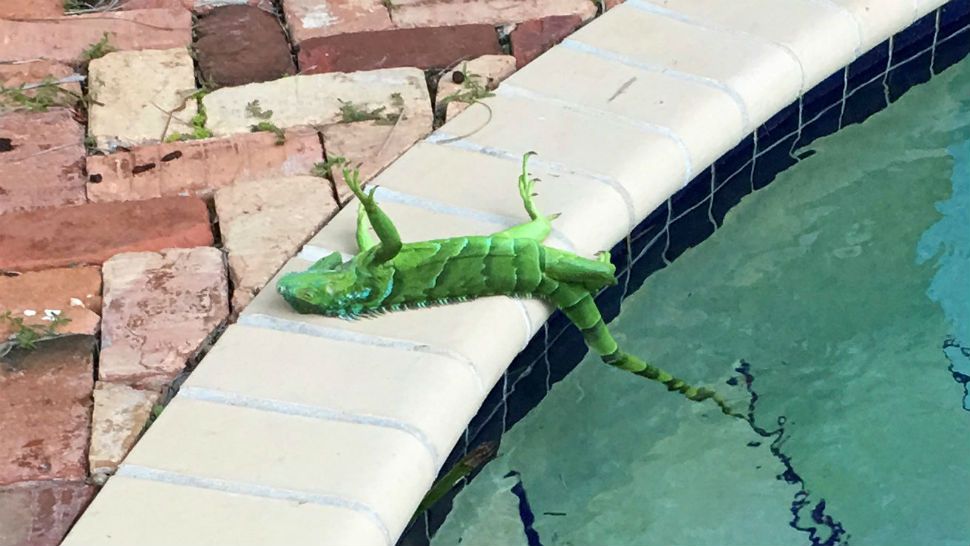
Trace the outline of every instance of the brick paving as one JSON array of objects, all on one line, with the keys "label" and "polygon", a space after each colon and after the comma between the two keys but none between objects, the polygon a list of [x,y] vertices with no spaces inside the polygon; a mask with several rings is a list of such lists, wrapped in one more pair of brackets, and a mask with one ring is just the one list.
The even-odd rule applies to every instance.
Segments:
[{"label": "brick paving", "polygon": [[468,107],[480,95],[619,0],[246,0],[226,5],[210,0],[2,0],[0,8],[0,409],[0,544],[56,545],[150,420],[151,407],[290,256],[350,199],[338,168],[329,173],[319,165],[343,160],[359,167],[368,181],[445,119]]}]

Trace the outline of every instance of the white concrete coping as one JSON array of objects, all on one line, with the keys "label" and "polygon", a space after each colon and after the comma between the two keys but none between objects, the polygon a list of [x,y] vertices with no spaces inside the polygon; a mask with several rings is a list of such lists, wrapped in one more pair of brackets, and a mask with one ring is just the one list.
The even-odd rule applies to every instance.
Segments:
[{"label": "white concrete coping", "polygon": [[[90,506],[63,543],[67,546],[138,545],[317,545],[390,546],[397,540],[448,453],[505,369],[552,311],[539,302],[489,298],[458,305],[385,315],[378,319],[350,322],[293,313],[272,289],[261,292],[208,355]],[[786,105],[873,46],[945,3],[940,0],[628,0],[583,28],[503,83],[485,108],[473,105],[377,176],[378,198],[407,240],[490,233],[526,219],[515,188],[520,155],[531,149],[539,153],[531,168],[540,178],[538,205],[547,212],[561,212],[550,244],[587,254],[609,248],[688,181]],[[302,269],[330,251],[354,254],[354,207],[346,207],[283,270]]]}]

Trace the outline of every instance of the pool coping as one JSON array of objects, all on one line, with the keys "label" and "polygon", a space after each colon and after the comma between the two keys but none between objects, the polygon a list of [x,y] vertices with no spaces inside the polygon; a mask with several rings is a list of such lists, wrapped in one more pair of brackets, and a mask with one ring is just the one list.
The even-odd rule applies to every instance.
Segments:
[{"label": "pool coping", "polygon": [[[458,305],[393,314],[374,320],[351,322],[294,314],[272,289],[262,291],[220,339],[67,536],[63,544],[317,544],[391,545],[401,535],[419,501],[509,364],[543,326],[552,309],[535,301],[489,298]],[[549,244],[588,254],[626,242],[624,294],[628,288],[633,250],[628,234],[648,217],[664,214],[669,223],[697,208],[675,198],[746,138],[753,139],[752,162],[773,120],[795,103],[801,118],[805,94],[849,74],[849,64],[888,39],[891,58],[894,34],[915,23],[935,25],[933,48],[940,30],[941,0],[885,0],[873,11],[866,1],[801,0],[783,5],[753,0],[743,9],[715,2],[629,0],[601,16],[501,84],[486,108],[471,107],[403,155],[374,180],[378,197],[407,240],[494,232],[525,219],[514,184],[521,154],[531,148],[540,152],[530,169],[540,177],[538,204],[548,212],[562,212]],[[303,269],[328,252],[354,253],[354,207],[345,207],[281,271]]]}]

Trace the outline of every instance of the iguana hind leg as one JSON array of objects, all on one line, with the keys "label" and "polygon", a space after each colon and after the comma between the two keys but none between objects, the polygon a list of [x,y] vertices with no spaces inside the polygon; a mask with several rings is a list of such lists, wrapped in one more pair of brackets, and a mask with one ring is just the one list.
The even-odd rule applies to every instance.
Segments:
[{"label": "iguana hind leg", "polygon": [[356,227],[356,238],[359,251],[364,251],[369,249],[378,244],[378,243],[373,237],[370,232],[370,223],[363,203],[359,203],[358,208]]},{"label": "iguana hind leg", "polygon": [[[344,179],[354,194],[359,200],[365,212],[370,223],[380,240],[375,251],[373,259],[375,264],[379,264],[388,261],[396,256],[402,247],[402,243],[397,230],[390,218],[380,209],[373,197],[376,187],[366,194],[361,187],[358,170],[343,169]],[[361,238],[361,221],[358,216],[358,230],[357,235],[358,245],[367,245],[373,242],[368,236]]]}]

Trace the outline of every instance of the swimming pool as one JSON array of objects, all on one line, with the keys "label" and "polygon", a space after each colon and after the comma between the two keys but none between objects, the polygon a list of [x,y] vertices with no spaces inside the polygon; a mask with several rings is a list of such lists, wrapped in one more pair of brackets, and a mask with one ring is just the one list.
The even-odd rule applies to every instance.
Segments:
[{"label": "swimming pool", "polygon": [[[754,427],[723,417],[712,406],[693,404],[587,358],[558,384],[552,367],[531,366],[524,382],[555,383],[542,401],[504,434],[499,455],[455,497],[450,514],[431,542],[435,545],[661,545],[842,544],[865,545],[948,544],[965,546],[970,535],[970,401],[966,396],[970,369],[970,137],[970,63],[966,59],[872,117],[794,152],[799,162],[724,214],[711,199],[688,210],[709,220],[710,237],[643,281],[635,272],[620,280],[643,287],[628,297],[612,325],[621,345],[699,384],[714,384],[753,415]],[[664,264],[673,258],[671,232],[643,231],[630,239],[634,255],[654,252]],[[727,177],[721,188],[758,183],[751,168]]]}]

